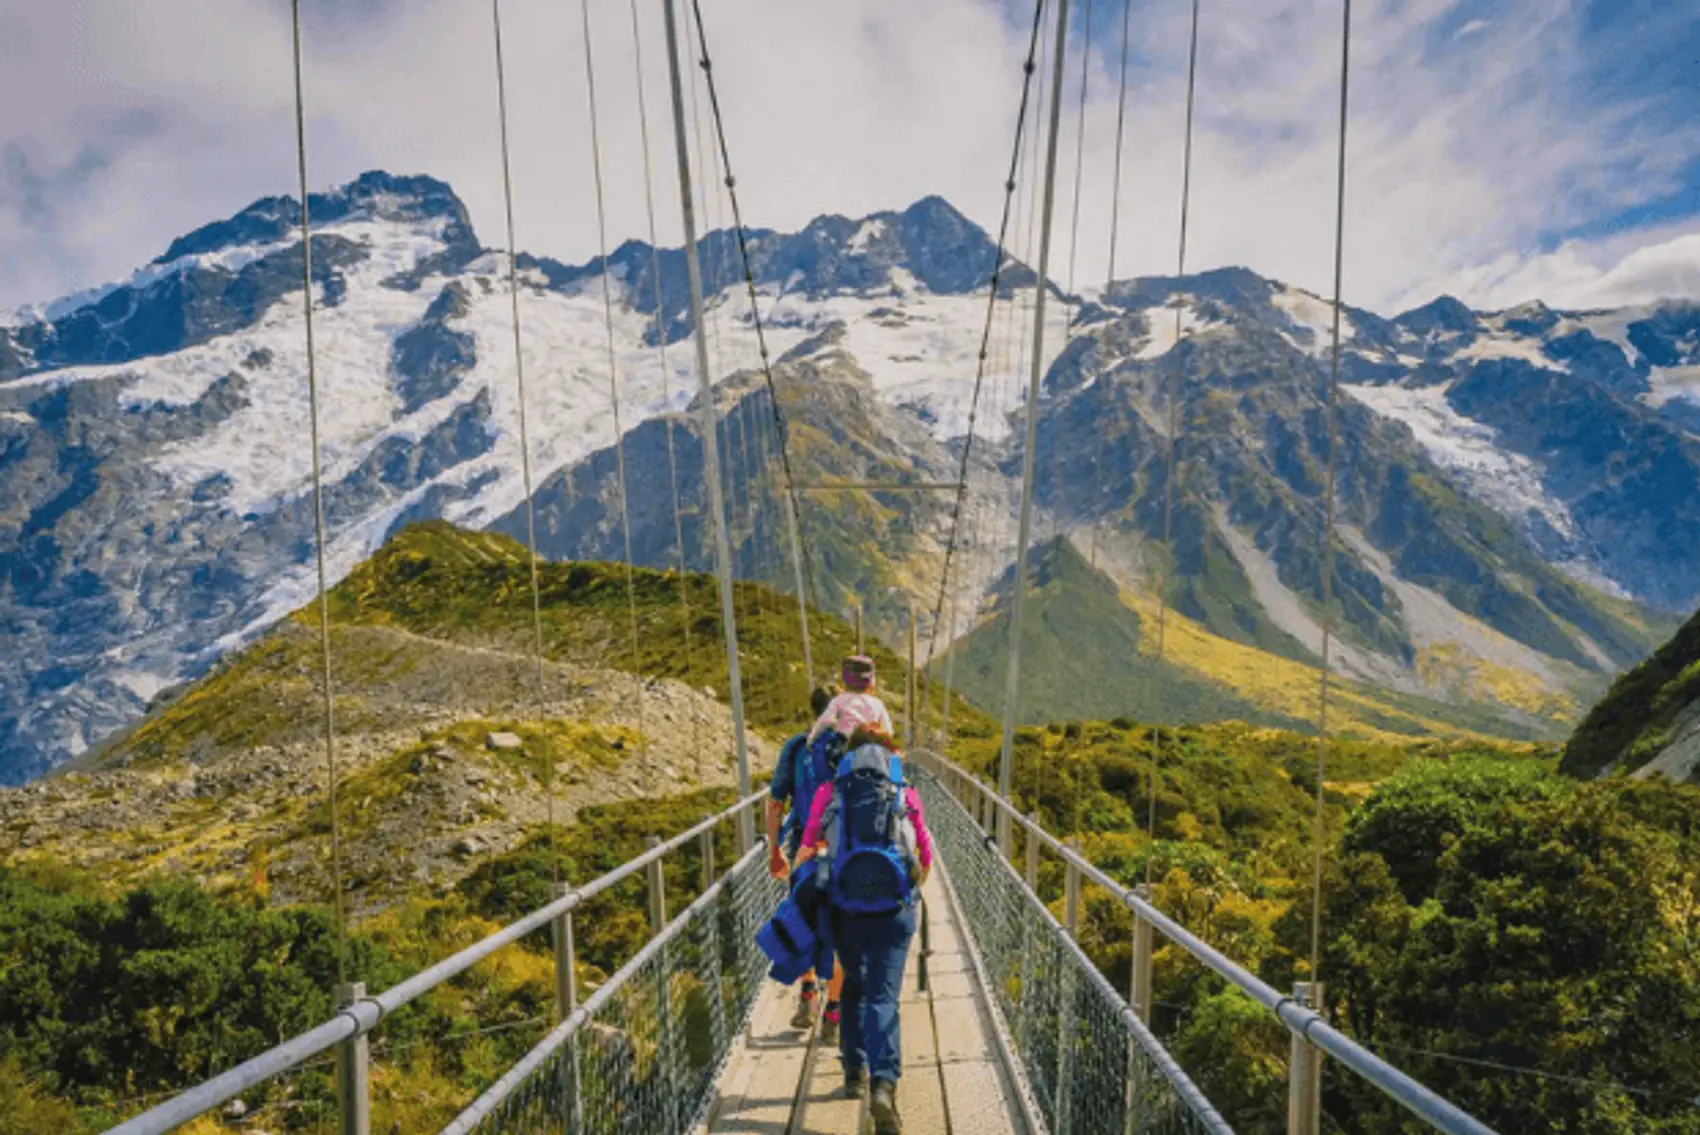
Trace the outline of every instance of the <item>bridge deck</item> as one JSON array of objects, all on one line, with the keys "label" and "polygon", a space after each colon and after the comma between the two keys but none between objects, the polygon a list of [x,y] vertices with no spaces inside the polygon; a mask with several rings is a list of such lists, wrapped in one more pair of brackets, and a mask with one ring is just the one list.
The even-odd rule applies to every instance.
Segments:
[{"label": "bridge deck", "polygon": [[[945,887],[941,861],[923,891],[929,922],[928,990],[919,989],[920,935],[911,946],[905,978],[901,1011],[904,1072],[899,1084],[899,1105],[907,1135],[1026,1135],[1013,1086],[998,1055],[984,998],[976,979]],[[795,1000],[793,991],[769,982],[755,1008],[749,1030],[724,1072],[705,1132],[709,1135],[860,1135],[858,1123],[866,1130],[865,1102],[836,1098],[843,1081],[836,1053],[788,1024]]]}]

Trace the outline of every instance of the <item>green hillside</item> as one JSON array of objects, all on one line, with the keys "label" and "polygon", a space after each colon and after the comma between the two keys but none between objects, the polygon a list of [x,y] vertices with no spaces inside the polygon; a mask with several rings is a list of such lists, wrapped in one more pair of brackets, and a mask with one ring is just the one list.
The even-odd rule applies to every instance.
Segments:
[{"label": "green hillside", "polygon": [[1696,614],[1648,659],[1618,679],[1577,728],[1565,751],[1562,768],[1573,776],[1592,777],[1604,771],[1631,772],[1657,762],[1676,778],[1700,776],[1700,614]]},{"label": "green hillside", "polygon": [[[1163,661],[1156,656],[1156,601],[1124,589],[1088,562],[1065,536],[1035,549],[1022,644],[1021,720],[1028,723],[1123,716],[1158,723],[1197,723],[1228,720],[1307,731],[1314,725],[1318,681],[1315,666],[1217,634],[1172,608],[1167,613]],[[1336,678],[1329,710],[1334,730],[1362,736],[1452,736],[1478,734],[1528,740],[1555,739],[1560,727],[1553,718],[1567,703],[1532,696],[1509,681],[1494,693],[1499,699],[1441,701]],[[1009,588],[1012,572],[999,587],[993,614],[958,642],[946,660],[933,665],[935,678],[953,660],[955,687],[980,708],[995,712],[1003,703],[1009,644]]]}]

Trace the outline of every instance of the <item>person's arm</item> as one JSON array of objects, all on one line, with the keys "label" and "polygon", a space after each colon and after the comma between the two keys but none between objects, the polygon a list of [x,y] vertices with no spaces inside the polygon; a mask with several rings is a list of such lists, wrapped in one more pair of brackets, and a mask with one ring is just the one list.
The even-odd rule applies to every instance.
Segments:
[{"label": "person's arm", "polygon": [[933,862],[934,851],[930,833],[926,825],[923,808],[918,792],[912,787],[905,790],[906,803],[909,813],[909,817],[916,833],[917,853],[923,882],[929,873]]},{"label": "person's arm", "polygon": [[802,839],[797,859],[798,866],[815,856],[823,839],[824,816],[832,796],[832,784],[823,784],[816,791],[802,835]]},{"label": "person's arm", "polygon": [[879,723],[887,736],[895,737],[895,727],[889,711],[882,699],[876,697],[874,701],[878,708]]},{"label": "person's arm", "polygon": [[780,824],[787,809],[787,805],[784,801],[770,798],[767,803],[766,820],[767,837],[769,849],[769,872],[774,879],[783,879],[787,873],[787,866],[779,837]]}]

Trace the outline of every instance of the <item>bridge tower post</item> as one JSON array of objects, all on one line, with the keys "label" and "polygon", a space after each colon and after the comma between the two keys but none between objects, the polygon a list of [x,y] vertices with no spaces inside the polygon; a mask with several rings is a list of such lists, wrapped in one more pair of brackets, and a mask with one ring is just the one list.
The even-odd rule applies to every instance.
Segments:
[{"label": "bridge tower post", "polygon": [[[714,548],[723,633],[728,665],[728,692],[732,712],[738,791],[741,798],[751,794],[742,681],[732,578],[731,551],[719,465],[717,413],[713,379],[709,363],[700,266],[674,0],[665,0],[663,6],[681,207],[688,288],[694,340],[705,481],[714,530]],[[749,813],[741,813],[738,820],[738,848],[741,855],[754,845],[753,823]]]},{"label": "bridge tower post", "polygon": [[[1289,1077],[1288,1135],[1319,1135],[1321,1114],[1322,1061],[1324,1053],[1299,1032],[1292,1032]],[[1323,1005],[1323,985],[1319,982],[1296,982],[1294,987],[1292,999],[1296,1004],[1320,1012]]]},{"label": "bridge tower post", "polygon": [[[336,1085],[339,1110],[341,1135],[369,1135],[370,1119],[369,1070],[369,1046],[367,1033],[361,1032],[338,1044]],[[336,992],[339,1008],[348,1009],[367,997],[364,982],[338,984]]]}]

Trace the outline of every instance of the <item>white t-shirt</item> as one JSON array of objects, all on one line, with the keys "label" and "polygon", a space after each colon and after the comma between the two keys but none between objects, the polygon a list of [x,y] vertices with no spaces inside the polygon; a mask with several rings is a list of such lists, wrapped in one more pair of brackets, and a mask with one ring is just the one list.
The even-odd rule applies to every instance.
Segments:
[{"label": "white t-shirt", "polygon": [[892,720],[882,700],[874,694],[862,692],[846,692],[835,696],[810,730],[809,739],[811,743],[824,729],[833,728],[848,738],[860,724],[876,726],[889,735],[895,731]]}]

